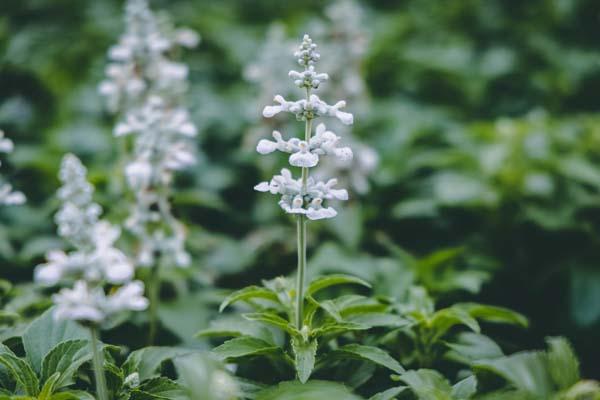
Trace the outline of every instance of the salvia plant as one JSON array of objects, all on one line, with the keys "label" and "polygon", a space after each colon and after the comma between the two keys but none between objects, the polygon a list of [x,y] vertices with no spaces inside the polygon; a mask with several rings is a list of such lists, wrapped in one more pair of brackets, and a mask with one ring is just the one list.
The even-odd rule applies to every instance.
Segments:
[{"label": "salvia plant", "polygon": [[[282,112],[290,113],[304,123],[304,137],[285,139],[279,131],[273,131],[273,140],[261,139],[256,150],[263,155],[278,151],[289,154],[288,163],[299,170],[300,176],[296,179],[289,169],[283,169],[268,182],[262,182],[255,186],[256,190],[278,195],[280,208],[295,217],[297,226],[298,265],[295,283],[284,277],[265,282],[263,287],[251,286],[230,295],[221,305],[221,310],[234,303],[244,301],[255,311],[242,315],[246,320],[258,322],[266,328],[252,329],[228,318],[218,321],[210,328],[200,333],[205,336],[236,336],[214,350],[225,361],[238,361],[260,355],[273,359],[279,375],[285,378],[292,369],[300,382],[305,383],[313,373],[321,373],[325,376],[339,360],[357,359],[383,367],[399,373],[404,370],[400,364],[379,348],[352,342],[352,334],[378,326],[399,326],[405,323],[402,318],[386,314],[387,306],[365,296],[351,295],[318,301],[319,295],[328,287],[344,284],[355,284],[369,287],[368,283],[352,276],[330,275],[315,279],[307,286],[307,226],[310,221],[332,218],[338,214],[330,202],[348,199],[348,191],[336,188],[336,178],[317,182],[310,174],[311,169],[317,166],[324,157],[335,157],[347,160],[352,158],[352,149],[340,145],[340,138],[322,123],[317,125],[313,133],[314,120],[320,117],[333,117],[348,125],[353,123],[353,115],[342,111],[346,103],[342,100],[331,106],[313,93],[328,79],[328,75],[317,71],[316,65],[320,58],[316,45],[307,34],[294,55],[303,70],[288,72],[294,83],[306,96],[297,101],[288,101],[280,95],[275,96],[276,105],[264,107],[263,115],[269,119]],[[290,339],[287,343],[281,341],[281,335],[288,335]],[[268,331],[274,327],[279,332],[276,336]]]},{"label": "salvia plant", "polygon": [[125,226],[137,237],[136,266],[151,268],[148,280],[150,303],[150,323],[149,342],[153,343],[156,332],[156,311],[158,299],[160,268],[168,266],[187,267],[190,263],[190,257],[185,248],[186,231],[183,225],[173,215],[169,198],[175,172],[186,169],[195,164],[192,138],[197,135],[197,130],[183,102],[183,97],[187,88],[188,66],[172,59],[175,50],[182,47],[191,48],[198,44],[199,36],[191,29],[175,29],[166,18],[160,18],[151,11],[146,0],[129,0],[126,4],[125,32],[117,44],[109,49],[110,64],[106,67],[106,79],[99,86],[100,93],[106,97],[108,110],[117,114],[119,119],[114,130],[114,135],[122,140],[130,138],[124,171],[128,186],[135,199]]},{"label": "salvia plant", "polygon": [[[140,311],[146,309],[149,301],[143,296],[144,286],[142,282],[134,280],[134,268],[132,262],[114,245],[120,234],[120,229],[101,219],[101,207],[92,199],[94,188],[87,180],[87,171],[78,158],[68,153],[63,159],[59,175],[62,185],[57,194],[63,205],[55,216],[59,235],[71,245],[73,250],[69,252],[59,250],[51,251],[47,256],[47,262],[38,266],[35,271],[35,280],[44,285],[52,285],[73,282],[72,287],[64,288],[52,297],[55,304],[54,318],[58,320],[71,320],[89,328],[98,396],[100,400],[108,400],[104,371],[104,364],[99,346],[98,332],[102,327],[110,325],[118,315],[128,311]],[[107,284],[116,289],[105,291]]]},{"label": "salvia plant", "polygon": [[[370,46],[363,8],[352,0],[337,0],[324,7],[325,19],[304,25],[326,44],[320,47],[306,34],[298,47],[288,41],[284,24],[273,24],[255,61],[245,68],[245,77],[259,87],[259,98],[240,105],[247,108],[275,99],[253,118],[254,130],[272,130],[270,138],[251,138],[262,160],[261,173],[286,158],[288,165],[253,189],[275,195],[281,221],[295,223],[296,272],[286,277],[287,269],[266,272],[261,283],[234,290],[208,290],[194,279],[171,281],[171,274],[193,276],[199,269],[171,269],[212,262],[218,257],[193,260],[186,247],[187,229],[175,216],[171,201],[177,175],[196,166],[195,140],[197,129],[186,106],[189,68],[178,60],[181,50],[197,46],[200,37],[192,30],[176,28],[166,15],[152,11],[147,0],[125,1],[125,31],[109,51],[105,78],[98,88],[114,121],[113,133],[119,146],[116,176],[96,178],[73,153],[64,154],[59,167],[55,221],[58,239],[28,241],[15,259],[33,259],[50,249],[33,270],[33,283],[23,281],[21,272],[14,282],[0,281],[0,400],[468,400],[600,400],[600,383],[582,378],[578,358],[567,339],[548,336],[541,350],[519,351],[510,338],[529,326],[529,319],[512,309],[475,302],[474,297],[491,278],[492,267],[482,268],[479,253],[465,246],[429,248],[418,254],[403,249],[383,231],[363,240],[382,252],[375,256],[359,250],[360,233],[353,246],[339,234],[344,247],[326,238],[335,226],[361,225],[360,217],[347,211],[360,200],[341,209],[337,203],[350,200],[349,192],[369,195],[369,176],[378,166],[380,156],[350,131],[356,115],[347,111],[345,100],[329,103],[329,98],[348,100],[360,120],[372,118],[369,97],[361,68]],[[531,159],[519,162],[548,161],[535,150],[547,146],[538,130],[530,135],[512,122],[500,121],[497,127],[510,149],[529,148]],[[423,153],[405,154],[417,174],[426,166],[434,173],[449,161],[435,152],[423,158]],[[505,151],[492,144],[482,152],[482,165],[521,158],[522,150]],[[1,174],[0,179],[0,206],[24,204],[26,195],[13,189]],[[119,204],[105,212],[101,206],[104,187],[123,198],[127,213],[122,219]],[[552,185],[540,173],[523,181],[528,191],[552,193]],[[456,176],[432,191],[452,199],[465,183]],[[593,168],[574,168],[572,159],[562,169],[565,174],[581,169],[585,185],[598,185]],[[194,342],[187,322],[211,307]],[[161,285],[164,298],[178,292],[177,304],[161,303],[161,321],[166,329],[158,331],[158,309]],[[392,212],[399,215],[427,206],[425,198]],[[0,154],[12,153],[13,143],[0,130]],[[289,235],[266,239],[252,230],[247,241],[288,241]],[[308,263],[309,236],[319,247]],[[1,207],[1,212],[18,214],[30,208]],[[210,37],[210,47],[228,46],[215,35]],[[209,12],[228,10],[229,5],[208,6]],[[31,157],[25,145],[19,161]],[[277,224],[275,234],[291,231]],[[181,286],[192,296],[179,296]],[[224,282],[240,276],[222,275]],[[39,199],[28,192],[28,203]],[[386,171],[387,179],[400,171]],[[253,257],[262,268],[262,257]],[[453,175],[444,169],[439,175]]]}]

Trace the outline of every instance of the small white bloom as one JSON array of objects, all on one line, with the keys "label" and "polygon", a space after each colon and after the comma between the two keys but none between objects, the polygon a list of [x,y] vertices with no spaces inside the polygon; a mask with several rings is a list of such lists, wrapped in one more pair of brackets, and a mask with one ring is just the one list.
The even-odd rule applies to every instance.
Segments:
[{"label": "small white bloom", "polygon": [[125,173],[128,182],[131,187],[138,189],[147,188],[150,184],[152,177],[152,168],[149,162],[142,160],[138,160],[128,164],[125,168]]}]

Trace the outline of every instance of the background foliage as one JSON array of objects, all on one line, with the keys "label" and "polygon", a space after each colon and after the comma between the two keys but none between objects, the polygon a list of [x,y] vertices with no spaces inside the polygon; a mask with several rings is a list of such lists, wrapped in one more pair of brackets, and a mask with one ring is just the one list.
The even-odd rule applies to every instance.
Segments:
[{"label": "background foliage", "polygon": [[[600,119],[597,114],[600,83],[600,2],[589,0],[482,1],[364,0],[365,15],[361,27],[371,39],[361,70],[371,97],[363,103],[348,103],[357,116],[353,132],[380,153],[380,164],[371,176],[371,191],[356,196],[336,222],[318,223],[309,243],[311,272],[349,272],[374,282],[380,295],[407,293],[412,282],[425,286],[441,305],[474,300],[514,309],[530,317],[530,329],[490,327],[508,349],[546,348],[544,336],[567,335],[581,358],[584,377],[600,377],[599,352],[596,342],[600,327]],[[295,265],[293,224],[272,204],[253,193],[252,186],[275,168],[259,164],[248,139],[264,105],[257,102],[258,87],[244,79],[246,66],[258,58],[270,24],[282,22],[287,36],[296,39],[317,20],[325,20],[324,2],[311,0],[293,3],[274,0],[152,1],[153,8],[167,10],[177,22],[200,32],[202,45],[184,56],[191,68],[190,108],[202,134],[198,143],[200,162],[193,172],[179,176],[174,209],[190,228],[189,247],[196,263],[191,269],[168,276],[162,292],[163,343],[192,342],[194,333],[205,327],[221,297],[219,289],[233,289],[291,272]],[[6,165],[13,174],[10,180],[29,197],[27,206],[0,210],[0,257],[2,277],[14,283],[31,281],[32,268],[42,260],[45,251],[57,245],[52,217],[56,209],[57,170],[62,153],[72,151],[84,159],[110,218],[119,221],[125,214],[116,144],[111,134],[113,120],[105,113],[96,88],[102,77],[106,51],[122,30],[122,3],[114,0],[27,0],[0,4],[0,126],[17,145]],[[24,286],[4,300],[9,309],[37,314],[44,306],[43,295]],[[127,327],[112,334],[125,343],[135,343],[135,328]]]}]

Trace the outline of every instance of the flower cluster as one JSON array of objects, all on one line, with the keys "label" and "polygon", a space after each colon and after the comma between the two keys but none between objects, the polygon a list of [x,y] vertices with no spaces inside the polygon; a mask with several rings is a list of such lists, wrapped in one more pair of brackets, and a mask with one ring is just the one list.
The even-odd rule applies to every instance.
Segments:
[{"label": "flower cluster", "polygon": [[168,21],[159,21],[149,8],[147,0],[128,0],[126,7],[126,31],[120,38],[118,43],[109,49],[110,62],[106,68],[106,78],[99,86],[100,93],[106,97],[109,109],[114,113],[143,103],[149,92],[158,93],[169,98],[177,97],[187,89],[188,66],[171,60],[168,55],[174,49],[180,46],[190,48],[195,47],[199,41],[199,36],[193,31],[189,29],[175,29],[169,25]]},{"label": "flower cluster", "polygon": [[[25,203],[25,196],[20,192],[13,190],[11,185],[3,182],[0,175],[0,205],[17,205]],[[14,150],[14,145],[12,141],[4,136],[4,132],[0,130],[0,153],[10,153]]]},{"label": "flower cluster", "polygon": [[[35,281],[43,285],[50,286],[69,280],[76,280],[73,289],[64,288],[53,298],[57,308],[55,317],[74,320],[84,323],[101,323],[118,313],[129,310],[143,310],[147,305],[147,301],[143,296],[143,284],[138,281],[133,281],[134,267],[126,255],[114,246],[120,235],[120,230],[106,221],[100,219],[101,207],[92,200],[94,188],[87,180],[87,171],[78,158],[70,153],[63,158],[59,175],[62,185],[57,194],[63,205],[55,216],[59,235],[69,242],[73,247],[72,251],[53,250],[48,253],[46,262],[37,266],[35,270]],[[123,285],[118,289],[107,296],[103,288],[104,284]]]},{"label": "flower cluster", "polygon": [[352,160],[353,154],[349,147],[338,147],[340,137],[328,130],[324,124],[318,124],[314,137],[311,132],[312,120],[321,116],[333,116],[348,126],[354,122],[352,114],[339,110],[345,106],[345,101],[340,101],[333,106],[324,102],[317,96],[310,93],[312,89],[318,88],[320,83],[328,79],[328,74],[315,72],[315,64],[321,57],[316,51],[317,45],[306,35],[295,54],[298,64],[304,67],[304,72],[291,71],[289,75],[299,87],[306,89],[307,98],[296,101],[286,101],[280,94],[275,97],[277,105],[264,107],[263,116],[269,118],[281,112],[289,112],[295,114],[297,119],[306,121],[306,131],[304,140],[295,137],[285,141],[279,131],[273,131],[274,141],[263,139],[257,144],[257,151],[261,154],[268,154],[277,150],[290,154],[289,161],[290,165],[302,168],[302,178],[294,179],[289,169],[282,169],[280,175],[276,175],[268,182],[263,182],[255,186],[255,190],[281,195],[279,206],[288,213],[304,215],[311,220],[331,218],[338,214],[334,208],[324,204],[329,200],[348,200],[348,192],[344,189],[333,189],[338,180],[332,178],[326,182],[316,181],[308,175],[308,169],[316,166],[322,156],[330,156],[345,161]]},{"label": "flower cluster", "polygon": [[179,46],[195,47],[199,40],[198,34],[188,29],[175,29],[155,16],[149,8],[146,0],[128,0],[126,7],[126,31],[116,45],[109,50],[110,63],[107,68],[107,79],[99,86],[100,93],[106,96],[109,110],[120,113],[121,117],[114,130],[115,137],[132,137],[133,149],[124,171],[129,188],[135,195],[135,203],[131,208],[131,213],[125,224],[137,237],[139,241],[137,264],[141,266],[157,265],[157,255],[164,264],[186,266],[190,264],[190,256],[185,250],[186,233],[183,226],[172,214],[168,197],[169,189],[175,171],[183,170],[196,162],[191,139],[197,135],[197,130],[181,100],[187,86],[188,66],[172,60],[173,49]]}]

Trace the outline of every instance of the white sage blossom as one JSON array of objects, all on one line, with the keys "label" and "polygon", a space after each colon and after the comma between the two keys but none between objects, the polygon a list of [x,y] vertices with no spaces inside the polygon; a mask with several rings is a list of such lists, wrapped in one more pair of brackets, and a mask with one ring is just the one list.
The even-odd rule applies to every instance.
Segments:
[{"label": "white sage blossom", "polygon": [[[120,235],[119,228],[100,218],[102,211],[101,207],[93,201],[94,188],[87,180],[87,170],[76,156],[67,153],[62,161],[59,176],[62,185],[57,193],[62,205],[55,218],[60,236],[70,243],[73,248],[69,253],[62,250],[53,250],[47,253],[45,262],[35,267],[34,276],[36,282],[45,286],[52,286],[70,281],[75,281],[73,288],[64,288],[52,298],[56,306],[54,315],[55,319],[69,319],[85,324],[103,324],[117,314],[126,311],[138,311],[147,308],[147,301],[143,296],[143,284],[138,281],[132,281],[134,274],[133,264],[124,253],[114,246]],[[123,285],[106,295],[104,285]]]},{"label": "white sage blossom", "polygon": [[68,253],[60,250],[51,250],[46,256],[47,262],[37,266],[34,275],[37,282],[46,285],[55,285],[65,280],[71,279],[84,279],[89,282],[98,282],[105,281],[112,284],[122,284],[132,279],[134,272],[134,267],[125,254],[114,246],[120,235],[120,229],[99,218],[102,212],[101,207],[92,200],[94,188],[87,180],[87,171],[78,158],[70,153],[63,158],[59,174],[62,185],[57,193],[62,205],[55,218],[58,228],[59,235],[70,243],[74,249]]},{"label": "white sage blossom", "polygon": [[285,141],[279,131],[273,131],[273,140],[261,139],[257,145],[257,151],[261,154],[267,154],[277,151],[290,153],[289,160],[290,165],[302,168],[302,177],[297,179],[293,178],[291,171],[284,168],[268,182],[262,182],[255,186],[255,190],[280,195],[279,205],[286,213],[303,215],[312,220],[332,218],[337,215],[337,211],[327,203],[331,200],[348,200],[348,192],[344,189],[336,189],[337,179],[318,181],[308,175],[308,169],[318,165],[322,156],[331,156],[346,162],[353,159],[353,151],[348,147],[339,147],[340,137],[326,128],[325,124],[318,124],[313,137],[311,130],[312,122],[316,117],[327,116],[335,117],[344,124],[348,125],[354,123],[352,114],[339,110],[347,104],[342,100],[331,106],[324,102],[316,95],[309,92],[318,88],[321,83],[329,78],[327,74],[316,72],[315,64],[320,58],[320,54],[316,52],[317,45],[313,43],[309,36],[305,35],[301,44],[294,54],[299,65],[304,67],[304,72],[290,71],[289,75],[298,87],[306,89],[307,98],[295,101],[287,101],[280,95],[275,96],[275,101],[278,105],[265,107],[262,115],[268,118],[282,112],[289,112],[295,114],[297,119],[306,121],[306,134],[304,140],[296,137]]},{"label": "white sage blossom", "polygon": [[[12,187],[9,183],[4,182],[2,177],[0,174],[0,205],[19,205],[24,203],[26,199],[23,193],[18,191],[14,191]],[[10,139],[6,138],[4,132],[0,129],[0,153],[11,153],[14,149],[14,144]],[[0,166],[2,165],[0,162]]]},{"label": "white sage blossom", "polygon": [[157,263],[157,255],[166,265],[187,266],[190,262],[190,256],[185,250],[186,231],[183,225],[172,215],[168,194],[175,172],[188,168],[197,163],[192,140],[197,134],[197,130],[181,100],[188,86],[189,67],[173,59],[174,50],[178,47],[195,47],[201,38],[188,28],[176,29],[150,11],[147,0],[128,0],[126,4],[126,29],[116,45],[109,50],[110,62],[106,70],[106,78],[99,88],[100,93],[106,97],[108,109],[120,117],[114,129],[115,137],[132,136],[133,148],[124,171],[129,188],[135,194],[135,202],[124,225],[136,235],[139,243],[136,263],[141,266],[151,266]]},{"label": "white sage blossom", "polygon": [[121,313],[129,311],[141,311],[147,308],[148,304],[148,300],[143,296],[144,286],[141,281],[136,281],[130,282],[119,288],[115,291],[107,295],[101,287],[95,286],[90,286],[86,281],[80,280],[75,282],[73,288],[65,288],[53,296],[53,301],[56,306],[54,313],[54,318],[58,320],[72,320],[85,325],[96,324],[101,324],[106,321]]}]

